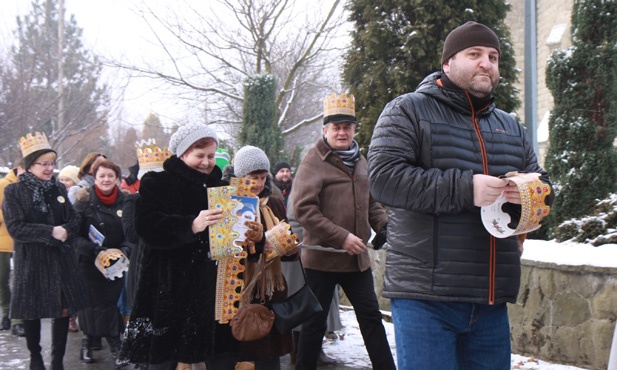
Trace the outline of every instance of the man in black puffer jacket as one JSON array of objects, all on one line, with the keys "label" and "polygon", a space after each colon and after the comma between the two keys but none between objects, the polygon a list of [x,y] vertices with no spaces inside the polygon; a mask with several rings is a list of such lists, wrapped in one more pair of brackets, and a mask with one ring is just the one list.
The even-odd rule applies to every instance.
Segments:
[{"label": "man in black puffer jacket", "polygon": [[520,256],[517,236],[498,239],[487,232],[482,223],[480,207],[492,204],[503,193],[511,206],[520,208],[521,200],[517,187],[498,177],[512,171],[539,173],[541,181],[550,186],[547,173],[540,167],[525,130],[512,116],[494,107],[492,94],[499,81],[500,44],[497,35],[486,26],[470,21],[451,32],[445,40],[442,58],[442,71],[427,76],[414,93],[399,96],[386,106],[377,123],[368,153],[372,197],[389,207],[388,242],[384,296],[390,297],[396,334],[398,367],[402,369],[509,369],[511,350],[506,302],[516,302],[520,279]]}]

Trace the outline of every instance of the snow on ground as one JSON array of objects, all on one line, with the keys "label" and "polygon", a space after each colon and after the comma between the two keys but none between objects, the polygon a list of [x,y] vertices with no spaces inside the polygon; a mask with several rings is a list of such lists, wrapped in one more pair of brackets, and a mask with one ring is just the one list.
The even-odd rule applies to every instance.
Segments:
[{"label": "snow on ground", "polygon": [[571,242],[558,243],[554,241],[532,240],[526,240],[524,244],[524,251],[521,259],[535,260],[535,261],[556,263],[562,265],[572,265],[577,266],[586,265],[602,267],[617,267],[617,245],[613,244],[608,244],[595,247],[589,244],[583,244]]},{"label": "snow on ground", "polygon": [[[617,267],[617,245],[607,245],[596,247],[587,244],[571,243],[557,243],[553,241],[527,240],[524,245],[525,249],[522,258],[524,259],[568,265],[588,265],[606,267]],[[370,362],[359,329],[355,314],[351,307],[341,306],[340,316],[344,328],[338,332],[340,338],[335,340],[326,340],[323,346],[324,351],[329,355],[350,368],[364,369],[371,368]],[[582,368],[566,365],[554,364],[531,357],[513,354],[511,361],[511,370],[581,370]],[[396,362],[396,350],[393,323],[383,321],[393,355]]]},{"label": "snow on ground", "polygon": [[[337,332],[339,339],[333,340],[326,340],[322,346],[325,353],[334,358],[340,363],[344,363],[346,367],[362,369],[371,368],[371,364],[361,335],[354,311],[351,306],[340,306],[340,317],[343,328]],[[394,333],[394,328],[392,324],[385,321],[384,324],[392,353],[396,363],[396,351]]]},{"label": "snow on ground", "polygon": [[[341,306],[340,317],[344,328],[337,332],[339,339],[333,340],[326,340],[323,345],[323,350],[331,357],[335,358],[340,363],[344,363],[345,367],[360,369],[371,369],[371,364],[367,354],[354,312],[351,307],[345,306]],[[569,366],[549,363],[530,357],[513,354],[511,361],[511,370],[583,370],[580,368]],[[393,324],[385,321],[384,324],[393,356],[396,362],[396,352],[394,330]]]}]

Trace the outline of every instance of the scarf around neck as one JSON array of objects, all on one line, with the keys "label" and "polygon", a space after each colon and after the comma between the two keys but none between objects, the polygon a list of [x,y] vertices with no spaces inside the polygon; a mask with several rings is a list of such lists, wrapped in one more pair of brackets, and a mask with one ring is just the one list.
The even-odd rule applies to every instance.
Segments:
[{"label": "scarf around neck", "polygon": [[350,173],[354,172],[356,162],[360,159],[359,145],[354,139],[351,147],[347,150],[333,150],[333,152],[337,154],[341,159],[347,168],[349,169]]},{"label": "scarf around neck", "polygon": [[[265,286],[261,286],[258,279],[258,284],[253,295],[254,296],[260,297],[263,289],[264,296],[272,297],[273,293],[276,291],[282,291],[285,289],[285,285],[281,267],[281,259],[280,256],[274,258],[272,262],[265,269]],[[269,197],[264,197],[259,200],[262,219],[257,221],[263,222],[266,231],[271,229],[279,223],[278,219],[267,204]],[[248,264],[246,268],[246,272],[244,281],[247,285],[251,280],[258,262]],[[265,250],[261,258],[264,258],[266,254]]]},{"label": "scarf around neck", "polygon": [[97,196],[104,205],[109,206],[113,205],[115,202],[117,198],[118,192],[118,188],[119,187],[115,186],[112,191],[109,195],[104,195],[98,187],[98,186],[94,185],[95,192]]},{"label": "scarf around neck", "polygon": [[20,182],[24,183],[26,187],[33,191],[33,202],[34,208],[46,213],[49,211],[49,207],[45,201],[45,192],[52,188],[56,186],[55,177],[52,177],[51,180],[45,181],[40,179],[33,174],[29,172],[25,172],[19,176]]}]

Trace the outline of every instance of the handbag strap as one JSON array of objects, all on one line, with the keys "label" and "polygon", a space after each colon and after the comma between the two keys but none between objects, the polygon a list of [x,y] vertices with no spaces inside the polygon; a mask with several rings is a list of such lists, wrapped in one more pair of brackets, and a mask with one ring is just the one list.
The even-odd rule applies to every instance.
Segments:
[{"label": "handbag strap", "polygon": [[298,260],[301,268],[304,279],[304,285],[306,285],[308,284],[306,275],[305,270],[302,263],[301,258],[301,256]]},{"label": "handbag strap", "polygon": [[[265,263],[265,254],[261,254],[258,262],[256,263],[257,267],[254,272],[250,282],[246,285],[242,291],[242,305],[250,304],[257,279],[261,276],[261,282],[263,287],[265,283],[265,276],[264,272],[266,264]],[[260,302],[265,303],[264,289],[262,289],[261,293]]]}]

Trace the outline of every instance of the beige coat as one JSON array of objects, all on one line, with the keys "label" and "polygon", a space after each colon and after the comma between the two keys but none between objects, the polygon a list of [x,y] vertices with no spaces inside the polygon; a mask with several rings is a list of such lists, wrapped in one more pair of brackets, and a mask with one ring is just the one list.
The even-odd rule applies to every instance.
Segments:
[{"label": "beige coat", "polygon": [[[370,197],[368,179],[368,167],[366,159],[362,156],[356,164],[353,176],[342,161],[321,138],[307,154],[300,165],[295,178],[291,198],[296,219],[303,229],[304,236],[303,243],[307,245],[317,245],[341,250],[345,239],[350,232],[363,240],[366,245],[371,235],[371,227],[377,233],[387,221],[387,216],[381,205]],[[302,262],[306,268],[331,272],[354,272],[367,270],[370,266],[370,258],[367,251],[358,255],[353,255],[304,249],[302,253]]]},{"label": "beige coat", "polygon": [[[5,252],[9,253],[13,252],[13,240],[8,233],[4,220],[4,216],[0,207],[0,252]],[[6,186],[19,180],[13,169],[7,173],[7,174],[4,178],[0,179],[0,205],[2,204],[4,196],[4,190]]]}]

